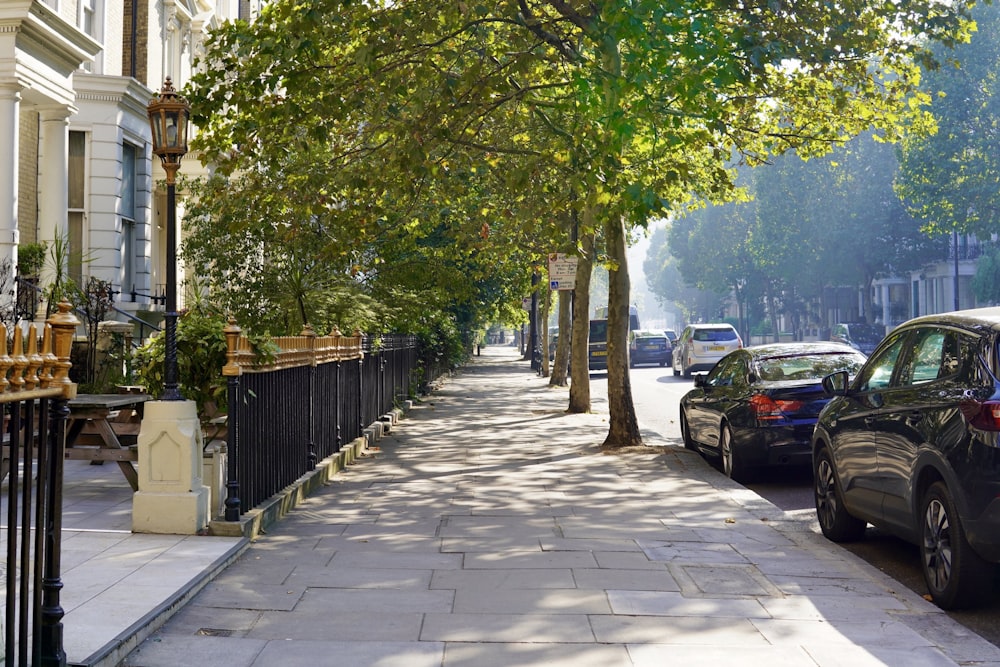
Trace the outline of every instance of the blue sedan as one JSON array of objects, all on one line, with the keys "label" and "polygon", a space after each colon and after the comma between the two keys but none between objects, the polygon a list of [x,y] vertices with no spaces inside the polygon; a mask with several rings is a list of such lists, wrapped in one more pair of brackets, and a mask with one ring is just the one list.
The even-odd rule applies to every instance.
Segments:
[{"label": "blue sedan", "polygon": [[830,399],[822,387],[822,378],[835,371],[845,371],[852,377],[866,360],[865,355],[844,344],[824,342],[805,342],[754,346],[733,351],[721,359],[707,375],[696,376],[695,387],[680,400],[680,426],[685,447],[720,460],[723,473],[737,481],[747,481],[755,470],[764,467],[799,465],[806,466],[811,462],[810,439],[820,411]]}]

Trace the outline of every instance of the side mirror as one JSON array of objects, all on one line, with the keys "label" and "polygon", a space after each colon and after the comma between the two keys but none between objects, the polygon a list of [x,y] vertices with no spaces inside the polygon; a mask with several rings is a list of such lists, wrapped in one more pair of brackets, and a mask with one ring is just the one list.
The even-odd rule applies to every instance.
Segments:
[{"label": "side mirror", "polygon": [[826,376],[822,379],[822,387],[827,394],[832,396],[843,395],[847,394],[848,380],[848,371],[842,370]]},{"label": "side mirror", "polygon": [[704,388],[708,386],[707,381],[707,374],[695,374],[694,377],[694,386],[697,388]]}]

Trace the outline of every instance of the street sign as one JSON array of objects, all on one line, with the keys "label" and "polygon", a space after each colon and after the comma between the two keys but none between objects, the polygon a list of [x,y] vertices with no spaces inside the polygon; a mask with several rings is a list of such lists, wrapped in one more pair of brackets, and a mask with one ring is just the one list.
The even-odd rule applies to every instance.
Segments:
[{"label": "street sign", "polygon": [[549,284],[551,290],[571,290],[575,289],[575,277],[578,260],[578,257],[562,253],[549,253],[548,258]]}]

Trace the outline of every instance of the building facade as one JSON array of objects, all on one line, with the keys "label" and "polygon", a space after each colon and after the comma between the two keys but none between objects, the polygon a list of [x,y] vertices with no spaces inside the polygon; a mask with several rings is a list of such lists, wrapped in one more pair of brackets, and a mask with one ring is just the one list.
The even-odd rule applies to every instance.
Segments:
[{"label": "building facade", "polygon": [[[62,243],[67,275],[83,285],[91,276],[111,284],[116,306],[126,313],[143,315],[163,308],[156,297],[164,292],[166,248],[164,172],[152,152],[146,106],[168,75],[179,90],[192,74],[208,33],[223,20],[253,17],[260,3],[243,0],[3,0],[0,4],[0,269],[16,271],[18,247],[29,242]],[[179,175],[195,177],[203,170],[195,155],[186,157]],[[54,278],[54,264],[49,260],[41,275],[42,285]],[[178,221],[183,221],[183,195],[179,196]]]}]

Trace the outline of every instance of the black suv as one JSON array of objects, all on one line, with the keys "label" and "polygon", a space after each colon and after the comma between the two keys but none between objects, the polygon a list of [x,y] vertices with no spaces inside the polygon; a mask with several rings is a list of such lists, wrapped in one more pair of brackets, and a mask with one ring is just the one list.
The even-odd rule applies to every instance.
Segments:
[{"label": "black suv", "polygon": [[923,574],[933,601],[945,610],[977,604],[993,591],[994,564],[1000,561],[1000,382],[997,378],[1000,335],[1000,307],[920,317],[898,327],[883,340],[850,384],[843,371],[824,378],[824,386],[834,397],[821,413],[812,438],[815,503],[823,535],[837,542],[862,538],[867,522],[919,545]]}]

